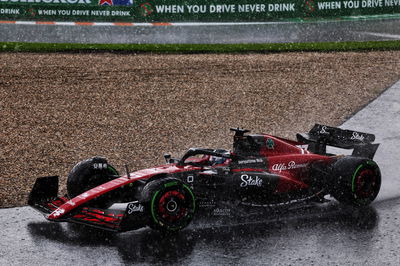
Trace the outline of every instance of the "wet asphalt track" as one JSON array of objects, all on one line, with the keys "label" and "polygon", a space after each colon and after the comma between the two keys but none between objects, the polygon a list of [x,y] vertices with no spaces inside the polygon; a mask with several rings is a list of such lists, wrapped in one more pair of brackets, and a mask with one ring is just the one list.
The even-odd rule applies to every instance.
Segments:
[{"label": "wet asphalt track", "polygon": [[0,24],[0,42],[33,42],[78,43],[151,43],[161,44],[184,43],[270,43],[303,42],[322,42],[357,41],[400,40],[400,19],[376,19],[374,20],[332,21],[299,23],[301,22],[232,25],[233,24],[215,24],[201,25],[188,23],[175,26],[68,26]]},{"label": "wet asphalt track", "polygon": [[295,208],[279,214],[264,212],[249,217],[232,220],[222,217],[218,220],[204,219],[196,222],[175,236],[164,237],[156,232],[146,229],[119,234],[101,233],[80,226],[46,222],[40,214],[27,207],[0,210],[0,265],[103,265],[146,264],[221,265],[384,265],[400,265],[400,172],[400,81],[347,121],[342,127],[374,133],[381,144],[375,158],[381,168],[383,179],[382,188],[377,200],[370,207],[359,210],[345,208],[333,201],[304,208]]}]

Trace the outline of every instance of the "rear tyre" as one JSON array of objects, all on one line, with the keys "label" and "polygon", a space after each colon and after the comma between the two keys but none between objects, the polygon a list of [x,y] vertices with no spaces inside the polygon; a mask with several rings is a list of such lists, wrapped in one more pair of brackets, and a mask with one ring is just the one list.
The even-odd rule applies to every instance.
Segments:
[{"label": "rear tyre", "polygon": [[142,201],[146,205],[150,219],[150,227],[163,232],[176,232],[186,227],[192,221],[196,208],[195,197],[191,189],[179,179],[173,178],[165,178],[152,181],[145,185],[142,192]]},{"label": "rear tyre", "polygon": [[344,157],[336,162],[333,167],[333,188],[330,194],[341,203],[357,206],[365,206],[371,203],[375,199],[379,192],[381,184],[381,174],[378,165],[372,160],[361,158],[348,158]]},{"label": "rear tyre", "polygon": [[[94,157],[89,159],[82,161],[75,165],[71,171],[68,176],[67,183],[67,192],[69,197],[73,198],[85,192],[86,191],[105,183],[114,179],[118,177],[119,175],[116,169],[108,163],[106,159],[101,157]],[[103,196],[91,201],[91,206],[103,208],[108,208],[111,204],[109,202],[108,197]]]}]

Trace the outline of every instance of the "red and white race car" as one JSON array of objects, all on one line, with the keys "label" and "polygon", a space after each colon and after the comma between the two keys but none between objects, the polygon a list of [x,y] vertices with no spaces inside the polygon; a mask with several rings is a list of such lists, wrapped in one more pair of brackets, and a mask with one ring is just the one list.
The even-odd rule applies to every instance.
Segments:
[{"label": "red and white race car", "polygon": [[[297,134],[297,142],[266,134],[249,134],[248,130],[230,129],[235,132],[232,151],[216,149],[191,148],[179,159],[172,159],[170,155],[165,155],[166,164],[121,175],[104,158],[96,157],[78,163],[69,174],[67,182],[68,195],[58,196],[58,176],[38,177],[30,195],[28,204],[42,213],[49,221],[79,223],[114,231],[126,231],[148,226],[163,231],[177,231],[187,226],[200,209],[211,212],[222,203],[233,208],[272,207],[310,201],[323,202],[325,196],[329,194],[342,203],[357,206],[365,206],[372,202],[378,194],[381,183],[381,174],[378,166],[372,159],[379,145],[374,143],[375,135],[316,124],[307,134]],[[326,145],[353,150],[352,154],[347,156],[326,153]],[[109,208],[115,203],[126,203],[126,207],[122,209]]]}]

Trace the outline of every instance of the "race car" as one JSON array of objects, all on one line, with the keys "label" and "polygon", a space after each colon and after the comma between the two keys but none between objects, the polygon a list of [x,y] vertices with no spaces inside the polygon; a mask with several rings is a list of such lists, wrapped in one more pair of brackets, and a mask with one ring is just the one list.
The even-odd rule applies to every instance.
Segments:
[{"label": "race car", "polygon": [[[301,202],[323,202],[328,200],[324,197],[330,195],[341,203],[358,207],[370,204],[380,191],[381,179],[380,169],[373,159],[379,144],[372,143],[376,140],[374,135],[361,132],[330,127],[325,125],[316,124],[308,133],[297,134],[297,141],[290,140],[266,134],[250,134],[249,130],[234,128],[230,129],[235,132],[232,151],[220,149],[191,148],[179,159],[174,159],[168,154],[164,155],[167,164],[133,172],[126,169],[126,174],[122,175],[102,157],[96,157],[77,163],[68,175],[67,184],[67,195],[58,197],[58,176],[38,177],[29,196],[28,204],[42,213],[49,221],[78,223],[116,232],[132,230],[147,226],[165,232],[175,232],[187,227],[199,211],[210,212],[222,204],[250,209],[254,207],[272,208],[278,206],[285,206]],[[352,150],[352,155],[335,155],[327,152],[327,146]],[[125,203],[123,208],[115,208],[116,203]]]}]

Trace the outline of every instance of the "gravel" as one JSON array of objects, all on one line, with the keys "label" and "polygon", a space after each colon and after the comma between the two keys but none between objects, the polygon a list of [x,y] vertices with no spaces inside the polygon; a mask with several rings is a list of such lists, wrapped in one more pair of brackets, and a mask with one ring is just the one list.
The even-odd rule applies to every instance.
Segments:
[{"label": "gravel", "polygon": [[190,147],[200,147],[231,148],[232,137],[228,127],[244,127],[255,132],[263,132],[293,138],[295,133],[307,131],[316,122],[335,126],[340,124],[400,78],[400,51],[380,52],[302,53],[260,54],[210,54],[181,55],[86,53],[78,54],[0,53],[0,207],[8,207],[26,205],[27,196],[37,176],[61,175],[60,190],[65,194],[65,183],[68,172],[78,161],[97,155],[104,156],[123,173],[123,164],[129,164],[130,169],[134,170],[163,163],[162,153],[170,152],[177,157]]}]

